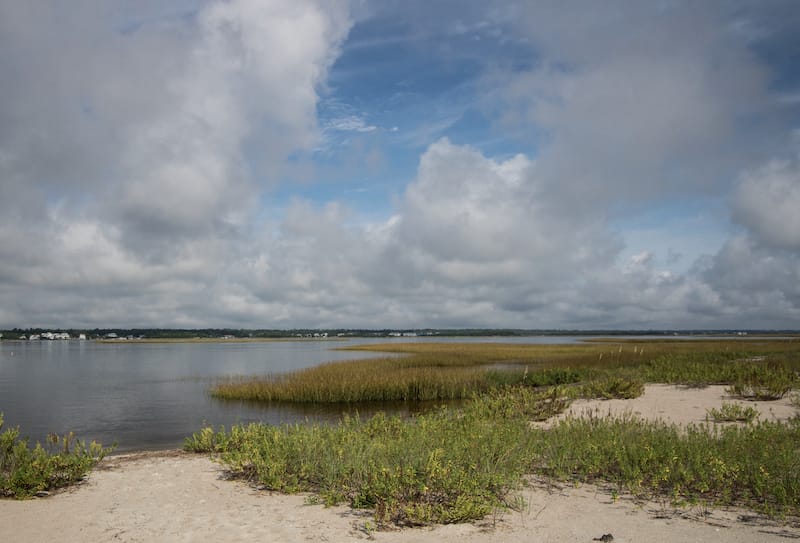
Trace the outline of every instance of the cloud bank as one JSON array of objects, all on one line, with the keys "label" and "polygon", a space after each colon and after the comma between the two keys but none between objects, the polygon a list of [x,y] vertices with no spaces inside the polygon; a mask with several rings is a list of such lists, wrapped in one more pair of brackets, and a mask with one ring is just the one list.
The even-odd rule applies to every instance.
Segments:
[{"label": "cloud bank", "polygon": [[[791,69],[763,53],[795,30],[777,3],[768,10],[749,3],[737,11],[716,3],[651,6],[633,2],[555,4],[503,3],[486,10],[480,2],[463,9],[450,36],[478,34],[529,46],[531,61],[520,67],[488,62],[476,71],[472,106],[490,120],[492,130],[517,134],[520,151],[491,155],[472,142],[430,134],[411,178],[398,185],[383,217],[341,197],[307,197],[316,185],[289,180],[293,169],[310,165],[332,132],[358,134],[380,147],[382,132],[366,113],[348,105],[347,114],[320,123],[318,109],[322,99],[337,92],[328,82],[354,28],[399,9],[411,36],[433,31],[409,6],[390,4],[380,8],[325,2],[238,0],[181,4],[177,12],[150,3],[132,13],[112,3],[8,3],[0,11],[0,327],[223,326],[264,327],[797,328],[800,318],[800,173],[796,132],[800,108],[775,81],[792,77]],[[676,254],[673,246],[631,246],[626,226],[631,218],[673,213],[692,202],[701,216],[721,207],[727,240],[696,255],[679,271],[664,254]],[[292,195],[278,205],[267,204],[277,189]],[[665,231],[662,236],[677,248],[690,242]]]}]

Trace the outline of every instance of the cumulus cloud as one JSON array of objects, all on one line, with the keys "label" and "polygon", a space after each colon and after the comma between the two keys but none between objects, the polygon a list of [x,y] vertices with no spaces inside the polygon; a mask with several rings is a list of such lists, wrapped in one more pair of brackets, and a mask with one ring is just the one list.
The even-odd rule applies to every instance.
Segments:
[{"label": "cumulus cloud", "polygon": [[[316,104],[327,73],[351,24],[344,3],[236,0],[229,2],[209,2],[179,16],[145,5],[134,24],[108,3],[84,2],[63,8],[57,3],[4,4],[0,19],[0,106],[0,225],[1,276],[8,281],[2,299],[13,300],[28,322],[86,322],[98,320],[85,308],[105,298],[135,297],[134,307],[154,308],[137,316],[135,308],[125,315],[117,305],[109,322],[151,322],[165,306],[174,308],[156,320],[177,323],[175,306],[185,306],[185,297],[210,287],[236,257],[233,253],[247,236],[263,186],[292,152],[312,148],[317,141]],[[264,162],[276,165],[274,170],[253,172]],[[49,304],[41,304],[42,293],[50,293]],[[74,303],[84,295],[91,301]],[[257,156],[246,158],[245,148]]]},{"label": "cumulus cloud", "polygon": [[[321,194],[264,207],[272,187],[302,154],[322,149],[331,130],[354,136],[376,131],[369,115],[351,106],[319,108],[330,72],[352,23],[349,5],[323,2],[237,0],[191,4],[178,15],[152,3],[135,19],[105,2],[7,3],[0,7],[0,250],[0,326],[114,326],[371,327],[456,326],[540,328],[791,327],[800,319],[800,166],[790,156],[792,122],[779,115],[795,102],[776,99],[770,71],[752,43],[767,39],[717,4],[671,3],[658,7],[632,2],[592,4],[469,3],[453,26],[530,45],[533,57],[526,65],[495,69],[481,77],[485,92],[473,101],[499,128],[512,127],[522,136],[515,151],[498,156],[443,133],[460,122],[453,118],[431,138],[429,117],[403,127],[424,150],[383,217]],[[671,268],[679,254],[664,247],[627,247],[620,219],[650,208],[703,197],[729,201],[734,229],[723,247],[712,247],[684,273]],[[423,27],[429,33],[451,7],[441,4]],[[381,164],[399,160],[372,135]],[[419,15],[398,2],[386,9],[403,12],[412,27]]]},{"label": "cumulus cloud", "polygon": [[546,8],[530,5],[519,8],[515,31],[540,45],[541,57],[533,69],[494,76],[487,84],[500,86],[489,98],[501,100],[500,119],[505,123],[535,126],[540,149],[539,168],[552,195],[586,211],[624,208],[688,193],[707,194],[720,189],[749,157],[743,140],[774,139],[774,134],[766,134],[743,124],[765,108],[768,73],[743,42],[726,29],[724,17],[710,8],[678,2],[656,9],[639,3],[613,2],[601,4],[575,4]]}]

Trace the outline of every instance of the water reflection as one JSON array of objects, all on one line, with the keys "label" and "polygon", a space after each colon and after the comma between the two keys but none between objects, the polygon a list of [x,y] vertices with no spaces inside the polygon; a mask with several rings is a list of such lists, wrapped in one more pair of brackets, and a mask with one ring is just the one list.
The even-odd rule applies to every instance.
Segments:
[{"label": "water reflection", "polygon": [[[375,357],[376,353],[332,350],[345,345],[386,342],[386,337],[373,340],[194,343],[98,343],[87,341],[0,342],[0,409],[8,426],[19,426],[22,433],[33,441],[44,441],[49,432],[65,433],[71,431],[83,439],[100,441],[105,444],[118,443],[119,450],[181,447],[184,438],[204,425],[217,426],[260,421],[274,424],[310,421],[329,422],[338,420],[343,412],[368,416],[380,410],[407,415],[434,408],[438,403],[423,404],[393,403],[324,406],[288,404],[264,404],[213,399],[208,393],[209,386],[219,378],[273,374],[314,366],[327,361]],[[542,338],[456,338],[460,341],[542,342]],[[402,338],[391,341],[448,341],[444,338]],[[551,342],[575,341],[571,338],[546,338]]]}]

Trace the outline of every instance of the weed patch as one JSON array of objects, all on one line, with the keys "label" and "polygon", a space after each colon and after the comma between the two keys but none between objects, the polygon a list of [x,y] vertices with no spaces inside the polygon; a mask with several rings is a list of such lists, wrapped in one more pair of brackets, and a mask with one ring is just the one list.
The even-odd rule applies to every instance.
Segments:
[{"label": "weed patch", "polygon": [[798,467],[798,445],[800,437],[800,423],[796,420],[787,423],[759,422],[745,426],[714,427],[694,425],[684,428],[660,422],[650,422],[630,416],[597,418],[572,418],[562,421],[547,431],[537,433],[538,471],[559,479],[586,481],[608,481],[635,495],[647,498],[667,495],[677,502],[745,505],[769,514],[796,514],[800,508],[800,471]]},{"label": "weed patch", "polygon": [[378,414],[366,421],[346,416],[338,426],[311,425],[273,426],[256,424],[232,427],[229,433],[204,429],[186,441],[187,450],[219,452],[221,461],[236,476],[253,481],[270,489],[286,492],[314,491],[326,505],[346,502],[355,508],[370,508],[380,526],[389,523],[402,525],[461,522],[480,518],[497,509],[515,505],[508,494],[519,486],[522,476],[529,468],[531,435],[524,417],[487,417],[488,410],[475,401],[465,410],[456,412],[445,410],[407,420]]},{"label": "weed patch", "polygon": [[[72,433],[62,437],[51,435],[49,441],[49,451],[37,443],[35,447],[30,448],[26,440],[20,438],[18,428],[10,428],[0,433],[0,496],[26,498],[33,496],[39,492],[53,490],[79,481],[106,455],[112,450],[93,442],[87,446],[75,438]],[[0,413],[0,431],[3,426],[3,417]]]},{"label": "weed patch", "polygon": [[759,411],[755,408],[751,406],[745,407],[739,404],[730,402],[724,402],[719,410],[715,408],[708,410],[707,414],[710,419],[715,422],[742,422],[749,423],[754,421],[759,415]]}]

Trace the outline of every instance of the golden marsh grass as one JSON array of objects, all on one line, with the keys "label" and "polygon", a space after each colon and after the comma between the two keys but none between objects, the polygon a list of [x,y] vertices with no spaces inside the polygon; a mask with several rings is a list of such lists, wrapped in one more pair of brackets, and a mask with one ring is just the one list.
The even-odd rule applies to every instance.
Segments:
[{"label": "golden marsh grass", "polygon": [[436,343],[375,344],[345,348],[351,350],[399,354],[403,356],[334,362],[286,374],[236,379],[221,383],[213,388],[212,394],[219,398],[265,401],[315,402],[416,401],[460,399],[504,385],[520,384],[537,386],[603,379],[611,376],[640,381],[691,384],[716,383],[733,383],[741,379],[757,379],[778,376],[795,386],[800,368],[800,342],[792,340],[758,339],[729,341],[721,340],[602,342],[571,344]]}]

